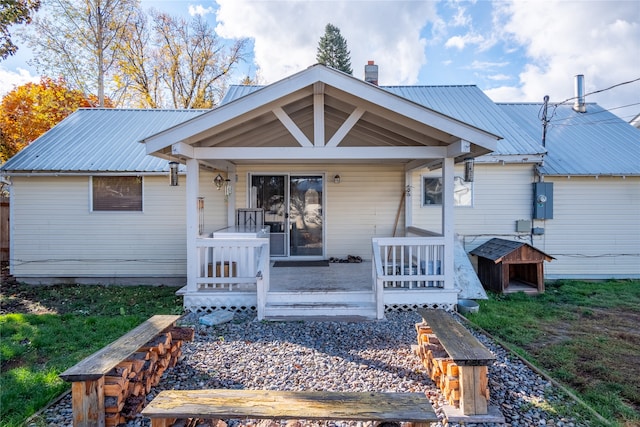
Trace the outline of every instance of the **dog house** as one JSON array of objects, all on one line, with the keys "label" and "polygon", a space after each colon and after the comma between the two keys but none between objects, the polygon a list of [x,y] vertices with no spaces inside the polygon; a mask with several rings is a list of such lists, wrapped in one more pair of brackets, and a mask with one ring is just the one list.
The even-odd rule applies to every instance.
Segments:
[{"label": "dog house", "polygon": [[521,292],[530,293],[544,293],[544,261],[550,261],[555,259],[532,246],[522,242],[494,238],[471,251],[470,254],[478,257],[478,276],[484,288],[490,291],[501,293]]}]

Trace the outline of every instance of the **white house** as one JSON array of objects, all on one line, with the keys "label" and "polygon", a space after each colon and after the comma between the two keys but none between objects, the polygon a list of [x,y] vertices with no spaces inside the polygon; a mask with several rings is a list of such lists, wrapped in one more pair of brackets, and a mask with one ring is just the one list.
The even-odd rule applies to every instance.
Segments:
[{"label": "white house", "polygon": [[[214,308],[257,309],[260,318],[307,314],[358,315],[380,319],[386,307],[453,306],[458,299],[455,277],[461,263],[455,263],[456,233],[467,252],[493,237],[523,240],[557,259],[547,266],[547,277],[640,277],[640,131],[591,103],[584,114],[559,106],[543,147],[536,105],[496,105],[475,86],[415,87],[379,87],[317,64],[286,79],[265,87],[241,86],[232,87],[221,106],[209,111],[118,110],[79,110],[4,164],[1,173],[11,180],[11,274],[25,283],[57,282],[186,284],[182,291],[187,309],[204,312]],[[288,270],[272,266],[275,260],[320,260],[351,256],[364,258],[363,264],[331,264],[329,268]],[[169,185],[169,161],[179,168],[176,187]],[[257,226],[237,218],[258,211]]]}]

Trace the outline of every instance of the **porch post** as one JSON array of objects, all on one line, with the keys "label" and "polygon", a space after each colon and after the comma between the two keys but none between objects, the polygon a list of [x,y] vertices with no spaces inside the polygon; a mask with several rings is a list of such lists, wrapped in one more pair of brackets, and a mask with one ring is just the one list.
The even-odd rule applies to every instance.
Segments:
[{"label": "porch post", "polygon": [[199,191],[199,163],[197,159],[187,159],[186,164],[187,173],[186,186],[186,241],[187,263],[187,290],[193,292],[197,291],[197,284],[198,270],[196,241],[199,232],[197,202]]},{"label": "porch post", "polygon": [[455,220],[454,215],[454,158],[447,157],[443,159],[442,167],[443,181],[442,200],[443,198],[442,213],[442,231],[445,243],[444,248],[444,269],[443,273],[445,277],[444,285],[444,289],[454,289],[454,224]]}]

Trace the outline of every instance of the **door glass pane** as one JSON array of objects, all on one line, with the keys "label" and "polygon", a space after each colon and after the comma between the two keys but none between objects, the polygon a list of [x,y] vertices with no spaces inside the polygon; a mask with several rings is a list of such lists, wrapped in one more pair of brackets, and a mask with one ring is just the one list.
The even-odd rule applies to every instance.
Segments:
[{"label": "door glass pane", "polygon": [[286,232],[287,230],[286,223],[285,176],[281,175],[277,176],[265,175],[254,175],[251,179],[251,189],[252,207],[263,208],[265,215],[265,225],[270,226],[270,254],[273,256],[286,256],[287,240]]},{"label": "door glass pane", "polygon": [[323,256],[323,214],[322,210],[323,190],[323,176],[290,176],[290,209],[289,213],[290,229],[290,256]]}]

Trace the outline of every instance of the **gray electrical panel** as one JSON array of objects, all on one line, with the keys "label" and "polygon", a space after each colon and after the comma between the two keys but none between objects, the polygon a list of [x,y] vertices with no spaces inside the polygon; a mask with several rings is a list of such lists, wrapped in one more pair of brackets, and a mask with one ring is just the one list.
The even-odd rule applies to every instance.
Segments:
[{"label": "gray electrical panel", "polygon": [[533,202],[533,219],[553,219],[553,183],[541,182],[533,184],[534,193]]},{"label": "gray electrical panel", "polygon": [[517,220],[516,223],[516,232],[523,233],[530,233],[532,228],[532,224],[531,220]]}]

